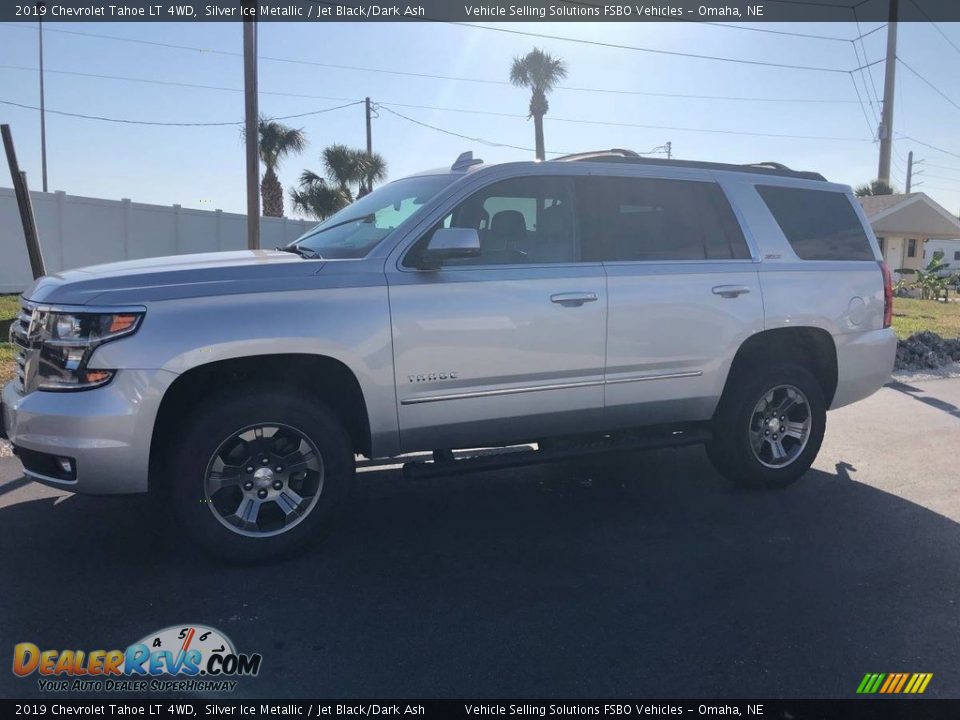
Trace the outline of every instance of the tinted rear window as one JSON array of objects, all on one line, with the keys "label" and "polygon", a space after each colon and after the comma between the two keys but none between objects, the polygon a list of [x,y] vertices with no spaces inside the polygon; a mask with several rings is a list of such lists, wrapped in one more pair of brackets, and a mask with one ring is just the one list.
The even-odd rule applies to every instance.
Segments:
[{"label": "tinted rear window", "polygon": [[611,261],[663,261],[750,258],[750,253],[736,218],[722,190],[716,183],[678,180],[620,177],[583,177],[576,180],[584,259]]},{"label": "tinted rear window", "polygon": [[758,185],[757,190],[776,220],[797,256],[804,260],[874,260],[874,255],[870,243],[858,216],[846,195],[838,192]]}]

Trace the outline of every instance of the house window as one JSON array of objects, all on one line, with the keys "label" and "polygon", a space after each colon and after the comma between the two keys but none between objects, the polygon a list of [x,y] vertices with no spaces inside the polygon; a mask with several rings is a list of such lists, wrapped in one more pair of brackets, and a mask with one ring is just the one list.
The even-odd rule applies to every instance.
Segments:
[{"label": "house window", "polygon": [[885,251],[885,240],[882,236],[877,238],[879,248],[881,255],[883,255]]},{"label": "house window", "polygon": [[953,256],[954,261],[960,261],[960,251],[955,251],[954,254],[954,258]]},{"label": "house window", "polygon": [[908,247],[907,256],[911,258],[916,257],[916,250],[917,240],[912,238],[908,240]]}]

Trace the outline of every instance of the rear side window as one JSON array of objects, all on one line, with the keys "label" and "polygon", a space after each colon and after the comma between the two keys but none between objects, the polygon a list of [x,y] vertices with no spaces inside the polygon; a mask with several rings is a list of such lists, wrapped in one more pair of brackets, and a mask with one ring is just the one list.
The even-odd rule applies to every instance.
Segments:
[{"label": "rear side window", "polygon": [[776,220],[797,256],[804,260],[874,260],[874,255],[870,243],[859,218],[846,195],[838,192],[758,185],[756,189]]},{"label": "rear side window", "polygon": [[583,250],[586,260],[627,261],[667,261],[750,258],[750,254],[738,222],[722,190],[716,183],[665,179],[619,177],[581,177],[576,180],[577,200]]}]

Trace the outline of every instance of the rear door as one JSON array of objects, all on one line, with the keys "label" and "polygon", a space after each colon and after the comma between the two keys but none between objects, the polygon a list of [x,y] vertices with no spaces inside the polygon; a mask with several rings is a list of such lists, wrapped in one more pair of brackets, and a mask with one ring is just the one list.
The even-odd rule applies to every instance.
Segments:
[{"label": "rear door", "polygon": [[[486,186],[471,194],[418,239],[395,267],[388,269],[400,436],[404,451],[495,445],[602,428],[603,419],[603,383],[607,303],[605,274],[600,260],[583,261],[574,209],[572,178],[536,175],[506,179]],[[419,270],[417,256],[437,227],[475,227],[480,235],[481,253],[476,259],[453,261],[434,271]]]},{"label": "rear door", "polygon": [[593,176],[576,179],[582,244],[597,253],[607,272],[608,312],[607,357],[605,375],[605,420],[610,429],[708,418],[712,415],[736,349],[748,336],[763,329],[763,305],[755,262],[736,216],[719,184],[703,177]]}]

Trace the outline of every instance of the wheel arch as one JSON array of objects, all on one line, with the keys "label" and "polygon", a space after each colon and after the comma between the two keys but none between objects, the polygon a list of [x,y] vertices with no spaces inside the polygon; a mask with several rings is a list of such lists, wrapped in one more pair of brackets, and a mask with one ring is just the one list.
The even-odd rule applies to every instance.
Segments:
[{"label": "wheel arch", "polygon": [[764,330],[749,337],[739,347],[730,366],[721,396],[721,404],[741,377],[762,362],[768,364],[776,362],[795,362],[807,368],[819,382],[828,408],[832,403],[838,384],[838,367],[836,343],[829,332],[819,327],[806,326]]},{"label": "wheel arch", "polygon": [[343,422],[352,443],[355,453],[369,456],[371,452],[371,432],[367,404],[359,380],[346,364],[331,356],[303,354],[275,354],[246,356],[213,361],[196,366],[179,375],[164,393],[154,424],[150,448],[150,464],[151,486],[157,470],[162,464],[162,451],[172,439],[176,424],[191,407],[213,392],[233,383],[250,383],[262,380],[290,385],[307,396],[311,395],[327,403]]}]

